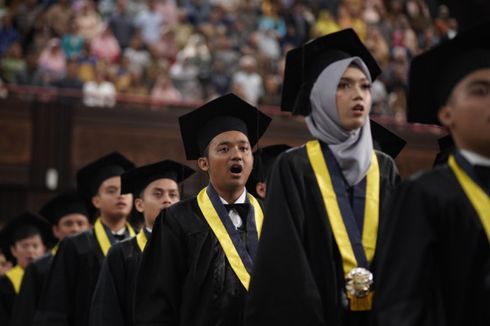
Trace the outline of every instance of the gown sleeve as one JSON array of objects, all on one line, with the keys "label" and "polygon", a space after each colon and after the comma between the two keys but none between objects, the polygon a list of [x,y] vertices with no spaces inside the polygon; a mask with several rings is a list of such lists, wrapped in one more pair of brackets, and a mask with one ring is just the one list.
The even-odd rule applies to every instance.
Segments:
[{"label": "gown sleeve", "polygon": [[276,163],[268,183],[267,197],[265,204],[265,216],[250,286],[245,312],[245,325],[249,326],[270,325],[324,325],[320,295],[316,286],[309,264],[303,241],[305,214],[305,193],[300,174],[295,172],[295,167],[291,166],[291,161],[283,153]]},{"label": "gown sleeve", "polygon": [[179,325],[181,295],[185,273],[185,247],[181,235],[181,230],[173,213],[174,209],[170,208],[160,215],[155,224],[152,235],[144,251],[140,267],[137,275],[134,305],[134,324],[138,326]]},{"label": "gown sleeve", "polygon": [[89,323],[90,326],[109,326],[114,325],[121,326],[130,324],[130,321],[124,321],[124,315],[122,304],[126,298],[124,298],[124,278],[125,272],[123,256],[119,244],[115,244],[109,251],[107,256],[102,265],[98,280],[92,298]]}]

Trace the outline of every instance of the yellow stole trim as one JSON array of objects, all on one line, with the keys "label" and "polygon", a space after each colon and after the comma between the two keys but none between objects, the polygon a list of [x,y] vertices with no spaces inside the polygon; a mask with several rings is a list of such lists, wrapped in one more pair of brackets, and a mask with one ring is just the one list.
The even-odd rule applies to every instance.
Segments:
[{"label": "yellow stole trim", "polygon": [[51,253],[54,257],[55,256],[58,250],[59,246],[59,244],[57,244],[51,249]]},{"label": "yellow stole trim", "polygon": [[17,294],[19,294],[24,274],[24,270],[21,266],[17,265],[14,267],[5,274],[12,284],[15,292]]},{"label": "yellow stole trim", "polygon": [[[342,257],[344,274],[347,274],[354,268],[358,266],[346,228],[343,220],[335,191],[331,180],[329,171],[318,140],[307,141],[306,148],[308,157],[316,177],[317,182],[321,192],[328,217],[334,236]],[[369,169],[367,173],[366,190],[366,197],[364,213],[364,221],[362,235],[362,243],[368,262],[371,263],[373,259],[376,246],[379,217],[380,172],[376,154],[373,152]]]},{"label": "yellow stole trim", "polygon": [[[111,246],[111,244],[100,218],[99,217],[96,221],[94,226],[96,238],[100,246],[104,256],[106,256]],[[125,225],[128,229],[130,236],[131,237],[135,236],[135,233],[132,227],[128,224]]]},{"label": "yellow stole trim", "polygon": [[139,249],[140,247],[141,252],[143,252],[147,242],[147,238],[143,229],[142,228],[136,237],[137,242]]},{"label": "yellow stole trim", "polygon": [[479,217],[489,241],[490,241],[490,198],[481,188],[478,184],[474,182],[462,168],[460,168],[455,159],[451,154],[448,163],[464,191],[469,200],[476,211]]},{"label": "yellow stole trim", "polygon": [[[204,216],[208,224],[211,228],[214,234],[218,240],[232,268],[247,291],[249,287],[250,276],[244,265],[242,260],[232,241],[230,236],[227,231],[214,207],[206,191],[207,188],[203,188],[199,193],[197,197],[197,201],[200,209]],[[258,202],[252,195],[248,194],[250,202],[254,208],[254,214],[258,237],[260,237],[264,215]]]}]

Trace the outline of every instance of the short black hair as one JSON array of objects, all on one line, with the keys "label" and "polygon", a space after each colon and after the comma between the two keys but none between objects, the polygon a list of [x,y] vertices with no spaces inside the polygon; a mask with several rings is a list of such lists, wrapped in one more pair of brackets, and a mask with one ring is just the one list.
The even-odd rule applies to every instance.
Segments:
[{"label": "short black hair", "polygon": [[13,240],[12,245],[14,245],[19,241],[38,235],[42,238],[41,231],[40,233],[39,229],[32,225],[25,225],[16,230],[13,235],[12,240]]}]

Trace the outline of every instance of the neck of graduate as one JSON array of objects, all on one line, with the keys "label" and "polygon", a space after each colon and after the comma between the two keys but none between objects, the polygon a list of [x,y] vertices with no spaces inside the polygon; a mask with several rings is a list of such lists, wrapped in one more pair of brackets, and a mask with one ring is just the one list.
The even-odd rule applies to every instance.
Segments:
[{"label": "neck of graduate", "polygon": [[238,198],[242,195],[245,190],[245,186],[235,187],[225,188],[225,189],[217,187],[216,185],[211,182],[210,183],[215,190],[218,195],[222,198],[228,203],[235,203]]},{"label": "neck of graduate", "polygon": [[106,215],[101,212],[100,218],[101,222],[113,232],[117,232],[125,228],[126,226],[127,221],[127,217],[125,216],[117,216],[111,217]]}]

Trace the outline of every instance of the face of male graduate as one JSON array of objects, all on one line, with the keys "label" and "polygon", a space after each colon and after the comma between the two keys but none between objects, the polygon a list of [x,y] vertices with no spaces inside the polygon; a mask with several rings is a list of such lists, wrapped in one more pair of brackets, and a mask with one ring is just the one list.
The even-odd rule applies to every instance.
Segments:
[{"label": "face of male graduate", "polygon": [[215,136],[208,145],[208,156],[204,158],[200,158],[198,162],[200,168],[208,172],[211,184],[218,190],[232,192],[243,188],[250,175],[253,164],[253,157],[250,144],[246,135],[238,131],[227,131]]},{"label": "face of male graduate", "polygon": [[152,228],[156,218],[162,209],[169,207],[180,200],[180,195],[177,183],[173,179],[162,178],[154,181],[147,185],[143,191],[140,198],[135,198],[135,206],[138,211],[144,215],[146,226]]},{"label": "face of male graduate", "polygon": [[45,253],[45,247],[39,234],[35,234],[26,238],[16,241],[14,245],[11,248],[12,255],[16,258],[18,265],[25,269],[31,262],[40,257]]},{"label": "face of male graduate", "polygon": [[354,66],[351,66],[346,69],[339,82],[336,94],[336,104],[340,122],[342,127],[348,130],[352,130],[360,128],[363,126],[367,119],[372,102],[371,91],[371,84],[364,73],[358,68]]},{"label": "face of male graduate", "polygon": [[90,227],[90,224],[87,216],[79,213],[68,214],[63,216],[53,228],[53,233],[57,239],[62,240],[64,239],[64,237],[82,232],[86,230]]},{"label": "face of male graduate", "polygon": [[109,218],[119,219],[127,217],[129,215],[132,208],[132,194],[121,195],[121,179],[118,175],[107,179],[100,185],[98,193],[91,199],[95,207],[100,210],[101,214]]},{"label": "face of male graduate", "polygon": [[469,74],[456,84],[446,105],[441,108],[438,115],[442,124],[450,129],[452,135],[458,147],[464,149],[471,150],[489,158],[490,158],[490,68],[486,68],[477,70]]}]

